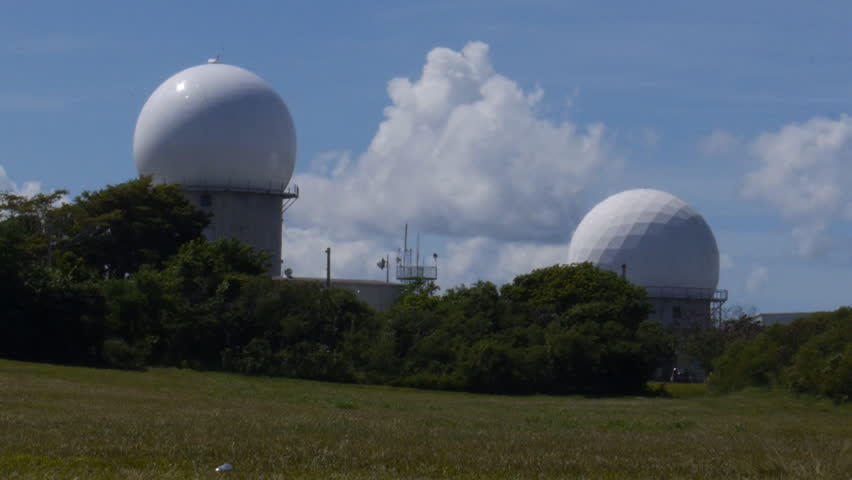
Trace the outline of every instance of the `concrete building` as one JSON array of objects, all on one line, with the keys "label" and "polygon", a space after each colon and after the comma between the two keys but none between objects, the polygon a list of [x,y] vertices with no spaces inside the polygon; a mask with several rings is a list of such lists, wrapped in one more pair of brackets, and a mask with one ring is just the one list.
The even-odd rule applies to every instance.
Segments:
[{"label": "concrete building", "polygon": [[[599,267],[619,273],[632,282],[645,288],[654,307],[651,317],[677,333],[697,328],[709,328],[720,320],[722,304],[727,300],[727,291],[717,289],[719,277],[719,253],[714,235],[702,216],[680,199],[668,193],[649,189],[638,189],[618,193],[604,200],[587,213],[573,234],[568,255],[568,263],[591,262]],[[672,365],[683,370],[689,369],[698,378],[703,378],[703,373],[693,358],[679,354]]]},{"label": "concrete building", "polygon": [[796,319],[809,317],[816,312],[797,312],[795,313],[761,313],[754,317],[756,322],[763,326],[769,326],[777,324],[785,325],[791,323]]},{"label": "concrete building", "polygon": [[281,275],[282,251],[282,213],[298,196],[298,188],[287,189],[294,170],[297,146],[294,125],[286,104],[272,87],[258,76],[241,68],[220,63],[215,59],[206,64],[188,68],[167,79],[149,97],[138,117],[134,137],[134,155],[139,175],[150,175],[156,183],[180,184],[187,198],[197,207],[212,214],[211,222],[204,234],[209,239],[236,238],[271,255],[269,275]]},{"label": "concrete building", "polygon": [[[343,279],[331,278],[331,288],[342,288],[350,290],[362,301],[379,311],[386,311],[394,304],[401,294],[405,285],[398,283],[390,283],[372,280]],[[292,278],[280,278],[281,281],[306,282],[312,282],[325,284],[326,278],[321,278],[294,277]]]}]

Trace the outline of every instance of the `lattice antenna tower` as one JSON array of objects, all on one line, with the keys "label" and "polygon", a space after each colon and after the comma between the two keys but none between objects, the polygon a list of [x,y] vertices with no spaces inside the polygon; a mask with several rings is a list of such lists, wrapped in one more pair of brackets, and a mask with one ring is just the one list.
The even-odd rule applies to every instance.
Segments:
[{"label": "lattice antenna tower", "polygon": [[408,246],[408,224],[406,224],[404,232],[403,247],[401,251],[398,251],[396,273],[396,279],[403,283],[411,283],[420,280],[433,281],[437,279],[437,253],[433,253],[433,265],[430,266],[421,264],[420,247],[420,237],[418,232],[416,243],[416,248],[411,250]]}]

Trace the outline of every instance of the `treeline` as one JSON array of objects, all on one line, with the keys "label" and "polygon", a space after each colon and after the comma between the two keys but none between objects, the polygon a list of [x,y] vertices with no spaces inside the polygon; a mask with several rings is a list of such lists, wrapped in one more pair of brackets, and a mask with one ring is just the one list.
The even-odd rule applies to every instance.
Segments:
[{"label": "treeline", "polygon": [[398,383],[420,387],[462,389],[471,391],[513,393],[619,393],[643,391],[647,380],[660,361],[672,356],[671,338],[658,323],[646,320],[650,308],[644,291],[611,272],[599,270],[588,263],[575,266],[553,266],[519,276],[499,290],[488,281],[450,290],[440,297],[431,296],[427,286],[403,297],[386,316],[388,329],[386,345],[396,366],[393,371]]},{"label": "treeline", "polygon": [[551,267],[523,275],[501,288],[486,282],[455,288],[438,297],[432,284],[413,284],[390,311],[379,313],[358,301],[350,291],[324,288],[321,284],[271,279],[264,275],[267,257],[234,240],[206,242],[201,235],[209,220],[185,200],[176,186],[155,186],[146,178],[83,194],[64,204],[63,192],[26,198],[10,194],[0,195],[0,358],[138,369],[148,366],[174,366],[267,375],[500,393],[639,393],[658,360],[671,355],[671,339],[656,323],[644,321],[650,308],[643,290],[612,274],[587,265]]},{"label": "treeline", "polygon": [[730,392],[752,386],[782,388],[797,392],[829,397],[841,402],[852,401],[852,308],[844,307],[834,312],[817,313],[806,318],[798,319],[787,325],[774,325],[764,329],[753,338],[733,343],[714,361],[715,369],[708,383],[711,389],[721,392]]},{"label": "treeline", "polygon": [[28,198],[0,192],[0,358],[137,369],[153,366],[172,366],[274,376],[498,393],[571,393],[618,394],[642,392],[654,369],[670,362],[675,351],[692,355],[711,374],[710,387],[723,393],[751,386],[773,386],[845,400],[852,398],[852,311],[848,308],[761,330],[747,314],[723,323],[721,328],[673,334],[647,318],[651,308],[644,290],[614,274],[586,264],[553,266],[522,275],[500,288],[488,282],[454,288],[438,296],[432,283],[413,283],[388,312],[376,312],[356,298],[352,291],[326,288],[319,283],[269,279],[265,274],[268,257],[235,240],[205,241],[202,234],[210,219],[187,202],[177,186],[154,185],[147,177],[83,194],[66,203],[62,192]]}]

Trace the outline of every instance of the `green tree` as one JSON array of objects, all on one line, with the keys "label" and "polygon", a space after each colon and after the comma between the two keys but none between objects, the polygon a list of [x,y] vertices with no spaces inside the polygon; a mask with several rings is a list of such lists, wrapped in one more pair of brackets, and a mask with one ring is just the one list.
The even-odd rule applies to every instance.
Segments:
[{"label": "green tree", "polygon": [[530,273],[516,277],[512,283],[503,286],[501,293],[508,301],[527,310],[533,316],[535,321],[546,324],[555,320],[571,323],[593,319],[598,323],[604,323],[610,319],[632,330],[636,329],[640,323],[646,319],[652,308],[648,302],[646,292],[641,288],[630,283],[614,273],[600,270],[589,262],[577,265],[559,265],[535,270]]},{"label": "green tree", "polygon": [[568,266],[556,265],[519,276],[500,289],[488,282],[454,288],[441,297],[420,293],[412,298],[404,297],[388,314],[388,324],[395,340],[399,383],[415,386],[509,393],[561,393],[574,392],[619,393],[641,391],[659,356],[671,355],[671,339],[660,327],[645,320],[650,310],[645,291],[610,272],[600,270],[589,264]]},{"label": "green tree", "polygon": [[827,396],[839,401],[848,401],[852,396],[852,336],[852,307],[843,307],[834,312],[825,312],[798,319],[787,325],[773,325],[766,328],[753,338],[733,343],[716,362],[716,368],[708,384],[714,391],[727,392],[754,386],[784,388],[800,393]]},{"label": "green tree", "polygon": [[230,318],[240,313],[234,313],[234,305],[239,303],[243,285],[251,278],[264,272],[268,256],[234,239],[222,239],[212,242],[199,238],[182,245],[177,253],[166,262],[162,274],[162,289],[174,296],[163,316],[164,342],[163,346],[164,363],[209,368],[221,368],[221,350],[226,343],[226,332],[222,327],[234,321]]},{"label": "green tree", "polygon": [[737,342],[752,339],[758,335],[763,328],[757,321],[753,314],[743,313],[743,309],[735,308],[731,310],[735,316],[724,319],[718,326],[710,328],[695,328],[686,333],[681,340],[683,352],[695,358],[703,370],[709,374],[713,371],[715,362],[725,351],[731,345]]},{"label": "green tree", "polygon": [[9,358],[20,358],[22,345],[34,335],[28,309],[34,302],[35,293],[31,287],[28,277],[34,273],[29,268],[27,260],[26,235],[18,223],[8,219],[0,222],[0,357]]},{"label": "green tree", "polygon": [[178,185],[153,185],[149,176],[116,185],[111,185],[97,191],[87,191],[76,197],[73,203],[60,207],[58,215],[71,219],[61,241],[63,248],[74,253],[95,275],[110,278],[122,278],[137,271],[141,265],[148,264],[159,267],[185,243],[201,236],[203,230],[209,223],[208,215],[192,206],[184,197]]},{"label": "green tree", "polygon": [[68,224],[68,220],[58,213],[58,208],[67,192],[63,190],[58,190],[48,194],[40,193],[30,197],[0,191],[0,222],[6,225],[7,233],[14,231],[17,236],[19,261],[27,264],[31,268],[52,266],[54,250]]},{"label": "green tree", "polygon": [[0,356],[28,360],[74,363],[95,363],[91,347],[96,342],[101,330],[98,324],[102,303],[96,288],[89,284],[74,282],[53,264],[52,259],[56,250],[56,243],[64,225],[56,207],[65,192],[59,191],[49,194],[39,194],[29,197],[0,192],[0,316]]}]

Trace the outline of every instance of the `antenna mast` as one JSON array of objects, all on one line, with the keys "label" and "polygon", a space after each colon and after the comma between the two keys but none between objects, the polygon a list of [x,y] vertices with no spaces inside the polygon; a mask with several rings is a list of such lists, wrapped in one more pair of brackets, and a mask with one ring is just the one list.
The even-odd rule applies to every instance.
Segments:
[{"label": "antenna mast", "polygon": [[408,236],[408,225],[406,222],[404,230],[404,238],[403,243],[402,256],[397,258],[396,278],[403,283],[411,283],[418,280],[422,280],[433,281],[437,279],[437,254],[432,254],[435,261],[433,266],[425,266],[420,264],[420,233],[417,234],[415,250],[409,249],[407,244]]}]

